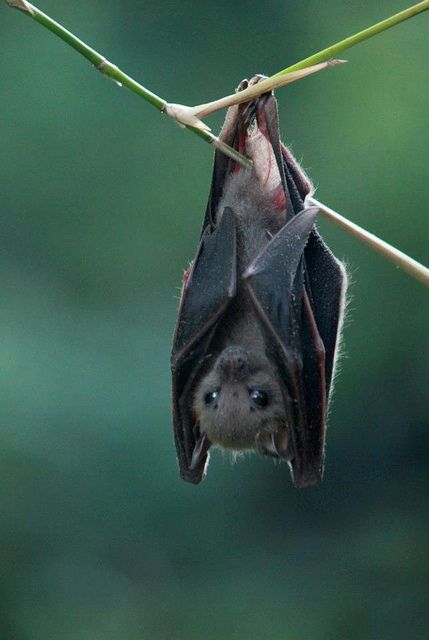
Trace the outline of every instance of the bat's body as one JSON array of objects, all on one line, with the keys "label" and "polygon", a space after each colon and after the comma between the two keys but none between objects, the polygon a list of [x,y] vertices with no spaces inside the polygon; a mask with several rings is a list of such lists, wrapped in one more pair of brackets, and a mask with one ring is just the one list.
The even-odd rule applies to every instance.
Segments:
[{"label": "bat's body", "polygon": [[[199,421],[201,435],[205,434],[210,442],[234,450],[251,449],[265,444],[268,448],[273,445],[271,436],[279,437],[278,431],[286,433],[283,425],[286,419],[280,387],[274,370],[265,352],[265,342],[261,326],[244,280],[238,276],[235,296],[216,330],[212,345],[213,351],[220,354],[213,367],[202,379],[195,392],[194,409]],[[274,201],[281,188],[281,179],[271,147],[261,133],[255,129],[248,152],[254,163],[252,170],[236,172],[228,176],[219,206],[219,223],[226,208],[233,213],[236,231],[237,253],[237,274],[242,275],[256,257],[285,223],[284,201],[279,205]]]},{"label": "bat's body", "polygon": [[327,404],[335,357],[345,281],[343,269],[313,228],[318,209],[304,209],[303,201],[312,186],[278,138],[276,102],[271,94],[266,94],[253,103],[229,110],[222,134],[223,139],[251,157],[254,164],[252,170],[243,170],[217,153],[212,187],[199,250],[185,283],[173,349],[174,410],[176,443],[182,476],[191,482],[199,482],[203,475],[210,446],[215,445],[237,451],[256,448],[262,453],[290,462],[296,485],[303,486],[319,481],[323,472],[324,438]]}]

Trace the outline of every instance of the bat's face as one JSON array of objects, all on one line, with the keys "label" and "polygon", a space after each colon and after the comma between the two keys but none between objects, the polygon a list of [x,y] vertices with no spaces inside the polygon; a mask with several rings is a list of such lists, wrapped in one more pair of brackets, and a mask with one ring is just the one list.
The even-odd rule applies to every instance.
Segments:
[{"label": "bat's face", "polygon": [[232,450],[259,448],[265,453],[276,454],[279,449],[285,455],[287,444],[286,418],[281,390],[268,359],[264,356],[251,353],[240,347],[227,347],[220,354],[211,370],[203,377],[198,386],[194,398],[194,410],[201,434],[206,436],[210,442]]}]

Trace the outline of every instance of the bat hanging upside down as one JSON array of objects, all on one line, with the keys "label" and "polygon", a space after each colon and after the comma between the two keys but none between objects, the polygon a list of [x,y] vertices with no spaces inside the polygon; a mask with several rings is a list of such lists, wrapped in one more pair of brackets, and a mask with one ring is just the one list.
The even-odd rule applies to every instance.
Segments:
[{"label": "bat hanging upside down", "polygon": [[[181,474],[186,481],[197,483],[204,477],[211,445],[236,452],[255,449],[264,455],[288,461],[296,487],[303,487],[318,483],[323,474],[326,414],[342,320],[346,279],[344,268],[327,247],[313,226],[319,209],[305,207],[305,199],[312,189],[310,182],[291,154],[280,141],[276,100],[270,91],[251,102],[229,108],[220,138],[253,160],[253,168],[246,169],[216,150],[212,185],[197,254],[185,277],[172,354],[174,431]],[[255,76],[249,84],[257,83],[262,76]],[[239,88],[246,88],[249,83],[243,80]]]}]

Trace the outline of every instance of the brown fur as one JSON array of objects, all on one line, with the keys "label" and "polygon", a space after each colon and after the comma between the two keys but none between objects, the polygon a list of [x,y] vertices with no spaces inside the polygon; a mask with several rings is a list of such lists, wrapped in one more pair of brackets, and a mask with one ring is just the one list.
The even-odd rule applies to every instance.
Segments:
[{"label": "brown fur", "polygon": [[[284,213],[270,205],[270,200],[253,170],[241,171],[231,175],[227,181],[219,208],[219,220],[225,207],[230,207],[235,214],[237,231],[237,295],[218,328],[212,344],[212,351],[220,354],[212,367],[201,380],[195,392],[193,407],[197,417],[201,433],[206,435],[212,443],[233,450],[254,448],[257,435],[268,447],[271,435],[285,430],[285,412],[280,387],[273,369],[266,355],[263,336],[252,305],[240,277],[250,263],[261,251],[284,223]],[[232,347],[240,348],[246,367],[246,375],[225,375],[220,365],[223,358]],[[251,399],[248,392],[256,388],[268,394],[268,403],[266,407],[258,407]],[[219,401],[208,406],[204,401],[205,395],[212,391],[219,391]]]}]

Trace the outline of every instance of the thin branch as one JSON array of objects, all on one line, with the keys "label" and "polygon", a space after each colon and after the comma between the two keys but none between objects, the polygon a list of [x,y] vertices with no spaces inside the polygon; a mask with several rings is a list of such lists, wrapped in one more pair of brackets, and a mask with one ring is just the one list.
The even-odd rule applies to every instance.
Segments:
[{"label": "thin branch", "polygon": [[317,64],[298,71],[266,78],[257,83],[252,85],[245,89],[236,93],[211,102],[195,106],[190,108],[193,113],[199,118],[203,118],[217,111],[237,104],[241,104],[261,95],[261,94],[291,83],[329,67],[347,62],[344,60],[333,59],[328,61]]},{"label": "thin branch", "polygon": [[[165,100],[143,86],[122,71],[115,65],[107,60],[104,56],[93,49],[53,19],[25,0],[6,0],[7,4],[22,11],[61,39],[78,52],[97,68],[100,72],[113,80],[120,86],[125,86],[154,106],[160,111],[163,112],[167,104]],[[214,135],[208,131],[200,130],[192,126],[186,127],[207,142],[214,145],[243,166],[251,166],[253,162],[221,141]]]},{"label": "thin branch", "polygon": [[[95,65],[100,72],[114,80],[118,85],[125,86],[143,98],[159,110],[175,118],[179,123],[207,142],[212,144],[239,163],[245,166],[251,166],[251,161],[210,133],[209,128],[197,118],[219,109],[248,100],[275,87],[298,79],[295,72],[320,63],[363,41],[420,13],[429,9],[429,0],[425,0],[413,6],[288,67],[252,87],[252,96],[246,95],[244,91],[213,102],[195,107],[188,107],[184,105],[172,105],[141,85],[97,52],[26,0],[6,0],[8,5],[24,12],[59,37]],[[319,208],[324,215],[396,264],[429,287],[429,270],[419,263],[311,197],[309,200]],[[277,79],[290,73],[290,78]],[[308,68],[309,73],[316,71]]]},{"label": "thin branch", "polygon": [[[185,127],[207,142],[213,144],[242,165],[251,166],[252,162],[211,134],[208,126],[201,122],[194,111],[195,108],[182,105],[170,104],[134,80],[105,58],[37,8],[25,0],[6,0],[7,4],[22,11],[44,26],[76,50],[98,68],[102,73],[135,92],[161,111],[167,113]],[[344,50],[369,38],[417,14],[429,9],[429,0],[425,0],[393,16],[331,46],[275,74],[262,83],[257,84],[252,95],[254,97],[279,85],[277,78],[305,68],[333,57]],[[229,105],[240,103],[241,99],[240,94],[229,96],[223,102]],[[200,108],[207,108],[211,104],[199,105]],[[288,81],[279,83],[285,85]]]},{"label": "thin branch", "polygon": [[273,77],[299,70],[336,56],[345,50],[350,48],[388,29],[429,9],[429,0],[424,0],[374,25],[359,32],[300,61],[276,73]]},{"label": "thin branch", "polygon": [[381,239],[346,218],[320,202],[311,196],[306,200],[306,204],[318,207],[324,216],[381,254],[390,261],[424,284],[429,287],[429,269],[423,265]]},{"label": "thin branch", "polygon": [[[265,91],[271,90],[282,85],[276,83],[280,77],[294,73],[325,61],[335,58],[344,51],[388,29],[429,9],[429,0],[424,1],[410,7],[390,17],[336,43],[278,72],[263,81],[266,84],[258,83],[255,87],[255,92],[252,97],[259,95]],[[216,100],[205,105],[190,108],[193,112],[201,118],[221,108],[222,101],[225,101],[225,106],[231,106],[241,102],[239,93],[234,96],[230,96]],[[331,60],[331,63],[342,62],[342,61]],[[216,105],[216,108],[211,109],[211,107]]]}]

